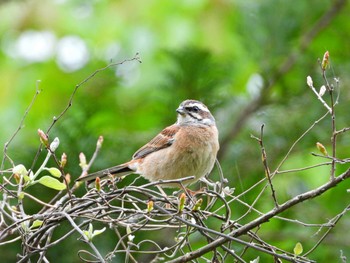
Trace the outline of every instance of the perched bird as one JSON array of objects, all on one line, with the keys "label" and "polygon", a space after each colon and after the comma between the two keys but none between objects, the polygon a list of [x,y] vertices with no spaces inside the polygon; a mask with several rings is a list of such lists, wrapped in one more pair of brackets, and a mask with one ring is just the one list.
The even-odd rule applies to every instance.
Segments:
[{"label": "perched bird", "polygon": [[[214,165],[219,147],[218,136],[218,132],[214,118],[207,107],[201,101],[191,100],[184,100],[175,111],[178,113],[176,123],[164,129],[155,137],[149,142],[138,150],[133,156],[132,160],[122,164],[106,169],[78,178],[77,181],[90,181],[98,177],[103,178],[111,175],[119,177],[127,175],[132,173],[141,175],[150,181],[178,179],[194,175],[194,179],[184,182],[185,185],[190,185],[210,173]],[[170,184],[161,186],[170,187],[174,187],[179,185]]]}]

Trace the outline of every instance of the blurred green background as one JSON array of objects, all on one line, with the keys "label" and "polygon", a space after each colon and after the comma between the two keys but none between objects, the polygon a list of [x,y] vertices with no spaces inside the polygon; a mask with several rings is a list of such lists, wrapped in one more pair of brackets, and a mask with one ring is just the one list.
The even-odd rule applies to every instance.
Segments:
[{"label": "blurred green background", "polygon": [[[249,135],[259,135],[261,123],[265,123],[265,144],[271,169],[276,167],[296,139],[316,120],[326,112],[306,84],[306,76],[311,75],[317,88],[323,84],[317,60],[328,50],[331,57],[331,67],[326,71],[330,81],[339,77],[337,116],[338,129],[350,126],[349,112],[350,30],[349,16],[350,8],[346,1],[311,0],[307,1],[266,0],[262,1],[229,0],[157,1],[58,0],[24,1],[1,1],[0,6],[0,111],[0,145],[5,145],[16,129],[35,92],[38,79],[41,92],[30,111],[19,134],[10,145],[8,153],[15,163],[31,167],[39,144],[37,129],[47,130],[52,121],[66,106],[75,86],[97,69],[134,56],[138,51],[142,64],[135,61],[105,70],[80,87],[69,110],[50,132],[50,139],[59,136],[61,143],[57,153],[65,152],[68,156],[67,170],[75,179],[80,173],[78,154],[83,151],[89,159],[93,153],[99,134],[104,136],[103,148],[91,170],[94,171],[126,161],[135,151],[163,128],[176,120],[175,109],[182,100],[190,98],[200,100],[207,104],[216,118],[222,143],[219,159],[225,175],[238,194],[264,177],[258,144]],[[342,211],[347,206],[349,182],[319,198],[290,210],[284,216],[310,223],[323,223]],[[310,249],[320,237],[316,228],[307,228],[277,220],[273,220],[259,231],[262,238],[274,245],[291,252],[296,242],[302,242],[305,250]],[[330,119],[326,118],[301,140],[282,169],[298,168],[318,163],[323,160],[311,156],[310,152],[316,152],[315,142],[320,141],[331,151],[331,130]],[[330,171],[325,167],[302,172],[279,175],[274,181],[278,199],[282,202],[297,194],[326,182]],[[340,249],[350,259],[350,237],[347,233],[350,226],[349,215],[345,215],[338,225],[310,257],[320,262],[340,262]],[[77,236],[49,251],[48,256],[54,263],[58,254],[62,263],[78,261],[76,254],[68,252],[72,246],[80,247]],[[5,262],[13,262],[21,247],[18,242],[14,246],[0,247],[0,253]],[[349,158],[349,134],[343,134],[338,139],[338,158]],[[272,208],[273,203],[268,192],[255,207],[263,211]],[[53,193],[38,186],[32,193],[48,201]],[[247,209],[243,207],[233,207],[234,217],[240,217]],[[251,203],[256,196],[257,190],[244,200]],[[255,258],[254,251],[248,251],[250,260]],[[339,166],[337,172],[343,172],[347,166]],[[214,170],[212,179],[219,179]]]}]

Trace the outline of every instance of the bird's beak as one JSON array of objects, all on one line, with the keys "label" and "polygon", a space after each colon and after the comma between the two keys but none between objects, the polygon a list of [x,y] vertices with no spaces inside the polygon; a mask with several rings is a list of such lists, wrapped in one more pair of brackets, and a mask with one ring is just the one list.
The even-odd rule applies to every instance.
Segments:
[{"label": "bird's beak", "polygon": [[178,114],[183,115],[185,114],[184,108],[181,106],[177,108],[176,111]]}]

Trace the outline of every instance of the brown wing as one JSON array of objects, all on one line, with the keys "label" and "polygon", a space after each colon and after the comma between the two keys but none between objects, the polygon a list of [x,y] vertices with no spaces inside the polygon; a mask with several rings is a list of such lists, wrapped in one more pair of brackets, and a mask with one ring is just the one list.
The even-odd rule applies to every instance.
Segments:
[{"label": "brown wing", "polygon": [[146,156],[151,153],[170,146],[173,144],[175,135],[179,128],[177,125],[173,125],[166,128],[155,137],[148,143],[142,147],[133,155],[133,159],[138,159]]}]

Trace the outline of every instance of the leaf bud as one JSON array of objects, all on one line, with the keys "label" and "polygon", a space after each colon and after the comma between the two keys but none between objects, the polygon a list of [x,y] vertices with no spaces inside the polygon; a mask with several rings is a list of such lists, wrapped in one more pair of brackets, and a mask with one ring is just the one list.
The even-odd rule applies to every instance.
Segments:
[{"label": "leaf bud", "polygon": [[327,150],[326,149],[323,144],[322,144],[319,142],[316,143],[317,148],[323,155],[328,156]]},{"label": "leaf bud", "polygon": [[195,211],[199,211],[201,208],[202,202],[203,204],[203,199],[201,198],[199,199],[198,199],[194,206],[192,210]]},{"label": "leaf bud", "polygon": [[319,95],[321,97],[325,94],[326,90],[326,88],[323,84],[320,88]]},{"label": "leaf bud", "polygon": [[61,157],[60,164],[61,168],[64,168],[67,162],[67,157],[66,153],[63,153]]},{"label": "leaf bud", "polygon": [[65,177],[67,184],[70,184],[71,180],[71,176],[68,172],[66,175],[65,173]]},{"label": "leaf bud", "polygon": [[100,192],[101,188],[101,181],[99,177],[96,177],[95,182],[95,187],[98,192]]},{"label": "leaf bud", "polygon": [[313,87],[313,81],[311,77],[309,76],[307,76],[307,84],[310,88]]},{"label": "leaf bud", "polygon": [[300,242],[296,243],[296,244],[293,250],[295,256],[299,256],[303,251],[303,248],[301,243]]},{"label": "leaf bud", "polygon": [[329,53],[327,50],[324,54],[323,59],[321,65],[322,70],[325,71],[326,69],[329,65]]},{"label": "leaf bud", "polygon": [[150,213],[154,208],[154,202],[151,200],[150,199],[147,203],[147,212]]},{"label": "leaf bud", "polygon": [[58,137],[56,137],[50,145],[50,149],[52,153],[53,152],[58,148],[60,142]]},{"label": "leaf bud", "polygon": [[102,137],[104,136],[99,136],[98,140],[97,141],[97,148],[101,148],[103,143],[104,138]]},{"label": "leaf bud", "polygon": [[179,204],[178,209],[179,207],[179,212],[182,212],[185,206],[186,198],[186,197],[185,193],[182,193],[179,198]]},{"label": "leaf bud", "polygon": [[79,165],[82,169],[86,169],[85,168],[87,165],[86,157],[84,153],[82,151],[79,155]]},{"label": "leaf bud", "polygon": [[45,147],[48,147],[49,146],[49,142],[48,137],[41,129],[38,129],[38,133],[41,143],[45,145]]}]

